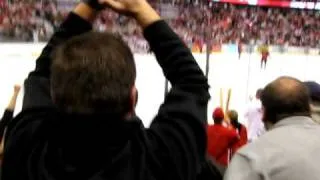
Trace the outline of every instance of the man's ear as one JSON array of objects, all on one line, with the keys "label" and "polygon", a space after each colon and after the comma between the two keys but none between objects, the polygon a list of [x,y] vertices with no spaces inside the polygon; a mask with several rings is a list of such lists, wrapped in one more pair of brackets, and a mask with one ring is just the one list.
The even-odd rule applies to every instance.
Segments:
[{"label": "man's ear", "polygon": [[136,107],[138,103],[138,90],[136,88],[136,93],[135,106]]},{"label": "man's ear", "polygon": [[130,113],[134,114],[136,105],[137,105],[138,97],[138,92],[135,85],[133,85],[130,91]]},{"label": "man's ear", "polygon": [[262,121],[266,130],[267,130],[271,129],[273,125],[270,121],[271,120],[269,119],[274,117],[270,117],[270,115],[266,109],[262,107],[261,109],[262,111]]},{"label": "man's ear", "polygon": [[267,118],[267,113],[264,107],[261,107],[260,112],[261,110],[262,117],[262,121],[265,122],[267,121],[268,117]]}]

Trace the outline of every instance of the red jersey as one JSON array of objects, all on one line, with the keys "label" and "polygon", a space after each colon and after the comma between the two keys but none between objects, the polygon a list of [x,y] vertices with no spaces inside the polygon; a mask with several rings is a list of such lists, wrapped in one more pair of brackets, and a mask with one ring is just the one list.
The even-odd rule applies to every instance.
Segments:
[{"label": "red jersey", "polygon": [[241,124],[241,127],[239,132],[237,129],[238,136],[239,134],[240,139],[236,144],[235,142],[233,149],[233,153],[234,153],[248,142],[247,130],[245,126]]},{"label": "red jersey", "polygon": [[262,58],[266,59],[269,55],[269,52],[267,51],[265,51],[260,54],[262,54]]},{"label": "red jersey", "polygon": [[237,133],[234,129],[230,129],[225,127],[224,126],[215,124],[216,125],[212,125],[208,126],[207,132],[208,138],[208,153],[218,162],[222,165],[227,166],[229,161],[229,157],[231,156],[230,150],[231,151],[235,143],[239,142],[239,137]]},{"label": "red jersey", "polygon": [[241,53],[243,49],[243,47],[242,43],[239,43],[238,46],[238,52]]}]

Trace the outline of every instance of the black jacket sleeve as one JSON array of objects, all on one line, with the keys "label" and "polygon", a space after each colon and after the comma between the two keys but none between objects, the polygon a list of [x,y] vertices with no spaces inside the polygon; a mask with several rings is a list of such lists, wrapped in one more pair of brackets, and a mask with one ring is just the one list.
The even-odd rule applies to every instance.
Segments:
[{"label": "black jacket sleeve", "polygon": [[178,172],[178,179],[195,179],[197,171],[199,172],[201,164],[204,161],[206,152],[206,138],[205,127],[207,123],[207,104],[210,97],[208,90],[209,86],[207,80],[190,51],[168,25],[163,21],[159,21],[146,28],[144,34],[149,43],[152,50],[155,54],[158,62],[162,68],[165,76],[172,83],[172,88],[166,97],[164,102],[161,106],[157,115],[153,121],[148,131],[149,137],[153,143],[156,142],[156,147],[167,154],[160,159],[161,162],[166,161],[164,165],[172,171]]},{"label": "black jacket sleeve", "polygon": [[51,98],[50,91],[50,81],[49,83],[50,75],[50,71],[52,60],[51,56],[55,48],[67,40],[73,37],[84,33],[90,31],[92,28],[92,24],[86,21],[79,16],[71,12],[66,19],[56,31],[48,43],[42,51],[41,55],[39,57],[36,62],[36,66],[35,70],[31,72],[25,82],[24,86],[24,90],[23,109],[39,107],[49,107],[53,105]]},{"label": "black jacket sleeve", "polygon": [[[6,109],[4,113],[0,122],[0,138],[2,138],[5,130],[8,124],[13,118],[13,116],[14,112],[12,110]],[[1,139],[0,141],[1,143]]]}]

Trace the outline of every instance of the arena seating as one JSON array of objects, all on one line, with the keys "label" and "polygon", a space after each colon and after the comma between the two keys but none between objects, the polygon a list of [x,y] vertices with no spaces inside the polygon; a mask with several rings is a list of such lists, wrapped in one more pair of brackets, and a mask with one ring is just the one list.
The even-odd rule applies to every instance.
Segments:
[{"label": "arena seating", "polygon": [[[195,45],[202,47],[206,40],[210,40],[214,44],[240,43],[249,44],[264,44],[288,46],[299,46],[315,48],[320,47],[320,15],[319,11],[277,8],[266,8],[254,6],[239,6],[223,3],[207,2],[189,3],[173,1],[169,4],[161,5],[154,3],[154,5],[164,17],[168,11],[163,11],[164,7],[171,7],[171,11],[178,11],[176,18],[167,18],[169,23],[191,49]],[[58,2],[48,1],[34,1],[16,0],[6,5],[0,12],[0,29],[1,39],[9,41],[46,41],[52,34],[54,30],[60,23],[66,13]],[[97,21],[95,26],[98,31],[110,30],[119,33],[128,41],[135,52],[147,52],[148,48],[147,44],[142,37],[141,31],[134,21],[127,18],[106,10]]]}]

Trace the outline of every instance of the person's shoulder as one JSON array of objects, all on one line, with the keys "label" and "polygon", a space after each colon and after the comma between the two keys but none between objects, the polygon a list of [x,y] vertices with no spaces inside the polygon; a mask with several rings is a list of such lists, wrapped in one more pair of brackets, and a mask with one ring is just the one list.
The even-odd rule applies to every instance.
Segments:
[{"label": "person's shoulder", "polygon": [[54,118],[56,114],[55,112],[57,112],[52,108],[34,108],[30,109],[27,109],[22,111],[10,122],[8,126],[7,131],[9,134],[20,132],[20,134],[23,130],[23,132],[27,131],[31,133],[30,131],[35,132],[41,124],[47,120]]},{"label": "person's shoulder", "polygon": [[213,125],[208,125],[206,129],[207,131],[207,133],[211,134],[215,132],[219,131],[219,129],[217,129],[217,127],[212,124]]},{"label": "person's shoulder", "polygon": [[263,134],[253,141],[254,142],[249,143],[239,150],[239,153],[243,155],[245,155],[245,154],[249,156],[250,154],[253,155],[257,155],[262,153],[260,152],[269,152],[267,151],[273,152],[275,148],[276,149],[279,148],[275,145],[276,143],[276,138],[279,136],[277,132],[273,130],[271,131],[269,131]]},{"label": "person's shoulder", "polygon": [[56,110],[53,108],[49,108],[45,107],[47,108],[33,108],[22,110],[14,119],[14,121],[24,120],[35,121],[40,119],[38,118],[50,117],[54,114],[56,114]]},{"label": "person's shoulder", "polygon": [[237,136],[237,131],[233,128],[227,127],[225,127],[223,128],[225,133],[229,134],[231,136]]},{"label": "person's shoulder", "polygon": [[[298,157],[297,152],[303,152],[304,146],[301,148],[296,146],[295,139],[293,142],[292,138],[287,139],[292,135],[288,135],[284,137],[278,136],[284,134],[279,134],[279,130],[275,129],[267,132],[256,139],[252,142],[245,145],[239,149],[236,153],[237,154],[249,160],[254,163],[257,169],[262,169],[266,167],[273,168],[275,161],[283,163],[298,159],[296,158],[291,158],[294,156]],[[288,144],[288,140],[290,141]]]},{"label": "person's shoulder", "polygon": [[226,127],[221,127],[223,128],[218,128],[214,130],[216,132],[220,134],[221,135],[222,135],[226,138],[232,140],[230,139],[234,139],[238,137],[238,135],[236,131],[234,129]]},{"label": "person's shoulder", "polygon": [[244,130],[248,129],[247,128],[244,124],[239,124],[241,125],[241,129]]},{"label": "person's shoulder", "polygon": [[263,159],[263,155],[260,153],[264,152],[264,150],[266,147],[263,141],[260,137],[259,138],[250,143],[248,143],[240,148],[237,152],[237,154],[247,158],[248,159],[254,160],[257,161],[261,161],[258,159]]}]

